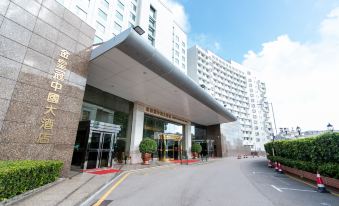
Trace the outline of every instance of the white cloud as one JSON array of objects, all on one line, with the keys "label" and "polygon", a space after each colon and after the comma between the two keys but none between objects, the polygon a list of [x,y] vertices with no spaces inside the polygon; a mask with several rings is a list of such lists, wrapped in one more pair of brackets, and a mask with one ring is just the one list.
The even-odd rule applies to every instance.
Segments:
[{"label": "white cloud", "polygon": [[167,5],[172,12],[174,16],[176,21],[183,30],[184,28],[184,31],[189,32],[190,28],[190,24],[188,19],[188,15],[186,13],[183,5],[174,0],[160,0],[163,2]]},{"label": "white cloud", "polygon": [[197,45],[201,46],[206,49],[210,50],[216,53],[221,51],[222,49],[222,48],[219,42],[214,40],[210,37],[207,35],[203,33],[198,33],[200,34],[194,34],[190,35],[189,40],[189,46]]},{"label": "white cloud", "polygon": [[295,127],[298,125],[303,129],[307,130],[314,129],[319,129],[323,130],[329,122],[334,125],[335,128],[339,129],[339,7],[330,12],[328,16],[324,19],[319,27],[319,31],[321,35],[321,39],[317,42],[302,43],[291,39],[288,35],[282,35],[272,42],[263,43],[261,52],[256,53],[250,50],[245,56],[244,65],[257,71],[260,77],[266,81],[269,97],[273,103],[277,122],[277,127]]}]

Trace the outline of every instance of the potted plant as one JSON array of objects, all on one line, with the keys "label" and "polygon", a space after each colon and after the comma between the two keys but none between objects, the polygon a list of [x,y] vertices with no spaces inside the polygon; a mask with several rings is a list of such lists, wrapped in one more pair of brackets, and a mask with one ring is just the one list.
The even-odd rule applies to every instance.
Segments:
[{"label": "potted plant", "polygon": [[144,164],[148,165],[149,163],[150,157],[151,159],[151,154],[152,154],[157,151],[157,144],[155,140],[150,138],[144,138],[141,142],[139,146],[139,150],[142,154],[142,156],[143,164]]},{"label": "potted plant", "polygon": [[193,159],[196,159],[198,156],[198,152],[199,154],[202,150],[202,146],[198,143],[193,143],[191,149]]}]

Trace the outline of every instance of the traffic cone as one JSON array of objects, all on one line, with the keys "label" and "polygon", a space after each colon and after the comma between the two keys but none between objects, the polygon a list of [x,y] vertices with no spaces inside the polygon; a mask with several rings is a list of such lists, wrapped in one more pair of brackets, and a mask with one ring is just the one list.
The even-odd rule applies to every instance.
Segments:
[{"label": "traffic cone", "polygon": [[278,170],[278,163],[276,162],[274,163],[275,167],[275,171],[278,172],[279,168]]},{"label": "traffic cone", "polygon": [[271,168],[273,167],[272,164],[271,160],[268,160],[268,167]]},{"label": "traffic cone", "polygon": [[281,174],[283,174],[283,172],[281,164],[278,162],[278,172]]},{"label": "traffic cone", "polygon": [[318,171],[317,170],[316,180],[317,184],[318,192],[322,193],[326,193],[327,191],[324,184],[323,180],[320,175]]}]

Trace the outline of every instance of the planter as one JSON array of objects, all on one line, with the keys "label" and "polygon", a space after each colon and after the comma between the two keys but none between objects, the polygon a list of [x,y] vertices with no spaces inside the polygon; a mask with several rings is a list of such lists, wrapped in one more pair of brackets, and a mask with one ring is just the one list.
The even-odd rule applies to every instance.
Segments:
[{"label": "planter", "polygon": [[145,165],[149,165],[149,161],[151,158],[151,154],[149,153],[142,153],[142,158],[144,166]]},{"label": "planter", "polygon": [[[287,172],[298,176],[301,178],[304,178],[315,182],[316,180],[316,174],[290,167],[282,165],[282,169]],[[337,179],[326,177],[322,176],[322,180],[323,179],[326,186],[329,186],[334,188],[339,189],[339,180]]]}]

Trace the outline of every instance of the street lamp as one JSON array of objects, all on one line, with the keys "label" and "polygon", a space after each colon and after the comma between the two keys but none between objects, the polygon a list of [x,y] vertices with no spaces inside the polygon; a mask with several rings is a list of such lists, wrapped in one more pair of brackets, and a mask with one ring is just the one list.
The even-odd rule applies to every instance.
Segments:
[{"label": "street lamp", "polygon": [[301,136],[301,129],[298,125],[296,128],[296,129],[298,133],[299,136]]},{"label": "street lamp", "polygon": [[330,123],[328,123],[327,128],[328,131],[333,132],[334,130],[333,124],[332,126]]}]

